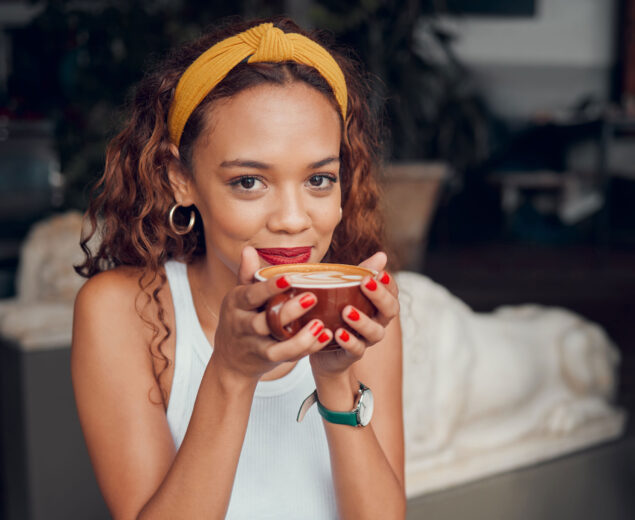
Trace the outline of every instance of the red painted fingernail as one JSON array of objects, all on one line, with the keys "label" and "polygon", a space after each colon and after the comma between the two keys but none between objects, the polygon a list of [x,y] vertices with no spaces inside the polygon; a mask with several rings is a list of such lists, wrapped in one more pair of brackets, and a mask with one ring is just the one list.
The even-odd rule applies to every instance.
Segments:
[{"label": "red painted fingernail", "polygon": [[348,318],[353,321],[357,321],[360,319],[360,315],[359,314],[355,309],[351,309],[351,310],[348,315]]},{"label": "red painted fingernail", "polygon": [[345,342],[347,342],[350,338],[349,334],[344,330],[342,330],[340,334],[340,339]]},{"label": "red painted fingernail", "polygon": [[329,338],[329,335],[325,332],[321,332],[323,333],[319,336],[318,341],[322,343],[326,342]]},{"label": "red painted fingernail", "polygon": [[322,331],[324,327],[323,326],[320,322],[316,321],[311,325],[310,330],[314,336],[316,336]]},{"label": "red painted fingernail", "polygon": [[368,290],[372,291],[376,290],[377,286],[377,284],[375,280],[371,278],[365,285]]},{"label": "red painted fingernail", "polygon": [[304,309],[308,308],[315,303],[315,298],[311,295],[304,295],[300,300],[300,304]]},{"label": "red painted fingernail", "polygon": [[388,273],[384,273],[380,280],[383,284],[388,285],[390,281],[390,275],[389,277]]},{"label": "red painted fingernail", "polygon": [[276,280],[276,286],[279,288],[283,289],[289,287],[289,285],[290,285],[285,276],[282,276]]}]

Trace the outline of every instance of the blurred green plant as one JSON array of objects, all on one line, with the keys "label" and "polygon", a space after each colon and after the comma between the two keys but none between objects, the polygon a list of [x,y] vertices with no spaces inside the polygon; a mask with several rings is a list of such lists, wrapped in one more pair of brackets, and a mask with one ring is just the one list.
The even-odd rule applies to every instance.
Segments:
[{"label": "blurred green plant", "polygon": [[118,127],[121,108],[133,85],[141,78],[147,66],[175,45],[197,36],[209,25],[223,17],[234,15],[265,16],[282,11],[282,1],[244,0],[133,0],[69,1],[49,0],[42,11],[27,25],[10,31],[13,46],[12,71],[8,86],[8,96],[4,103],[13,118],[47,118],[55,122],[57,147],[66,181],[66,206],[82,208],[86,205],[86,188],[102,171],[106,144]]},{"label": "blurred green plant", "polygon": [[371,102],[377,107],[384,104],[391,134],[388,155],[391,159],[403,160],[418,159],[440,159],[448,161],[460,174],[477,163],[487,154],[487,109],[481,101],[466,68],[458,60],[452,48],[455,37],[447,30],[438,15],[445,7],[443,0],[361,0],[342,2],[335,0],[320,0],[313,3],[311,14],[315,26],[334,31],[338,41],[355,49],[377,80],[373,90],[375,97]]}]

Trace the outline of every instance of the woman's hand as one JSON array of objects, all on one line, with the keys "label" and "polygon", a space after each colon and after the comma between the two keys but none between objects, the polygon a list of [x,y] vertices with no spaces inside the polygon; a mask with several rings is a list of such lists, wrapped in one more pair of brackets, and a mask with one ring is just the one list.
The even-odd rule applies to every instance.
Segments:
[{"label": "woman's hand", "polygon": [[327,377],[337,375],[347,370],[350,365],[362,358],[366,349],[382,340],[387,326],[393,318],[399,314],[398,289],[394,279],[384,270],[387,260],[385,253],[379,252],[358,265],[378,271],[378,275],[374,277],[369,276],[362,280],[361,289],[377,309],[377,314],[372,318],[350,305],[343,308],[342,316],[347,325],[361,336],[359,338],[342,328],[337,329],[333,334],[341,350],[318,352],[311,356],[311,363],[315,377],[323,376]]},{"label": "woman's hand", "polygon": [[[332,331],[324,328],[321,320],[312,320],[290,339],[280,342],[271,338],[264,311],[259,311],[269,298],[286,290],[289,286],[282,277],[273,278],[264,282],[253,282],[253,275],[259,267],[258,253],[251,247],[246,247],[243,251],[238,278],[239,284],[227,294],[222,303],[214,343],[213,361],[239,378],[257,381],[261,376],[283,362],[294,361],[319,350],[329,343],[332,337]],[[305,292],[294,297],[284,304],[281,313],[281,323],[286,324],[300,317],[314,306],[317,300],[313,293]]]}]

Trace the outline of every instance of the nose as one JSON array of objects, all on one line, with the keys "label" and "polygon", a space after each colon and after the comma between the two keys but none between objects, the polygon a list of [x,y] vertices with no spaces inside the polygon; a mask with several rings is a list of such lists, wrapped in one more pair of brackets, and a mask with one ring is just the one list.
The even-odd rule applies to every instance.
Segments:
[{"label": "nose", "polygon": [[272,203],[272,207],[268,221],[268,227],[270,231],[277,233],[297,234],[310,228],[312,221],[301,193],[291,188],[281,191],[279,196]]}]

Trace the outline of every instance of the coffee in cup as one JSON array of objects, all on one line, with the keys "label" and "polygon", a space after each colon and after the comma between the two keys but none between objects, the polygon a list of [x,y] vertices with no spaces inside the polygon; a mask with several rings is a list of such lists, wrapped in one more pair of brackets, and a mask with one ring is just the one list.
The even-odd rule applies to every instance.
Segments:
[{"label": "coffee in cup", "polygon": [[[376,272],[370,269],[346,264],[311,263],[277,265],[262,268],[255,273],[256,280],[262,281],[284,275],[291,287],[286,291],[270,298],[266,305],[267,322],[273,336],[280,341],[290,338],[313,319],[320,319],[326,327],[334,332],[341,327],[358,336],[356,332],[350,329],[342,319],[342,310],[350,304],[372,318],[377,312],[375,307],[359,288],[365,276],[376,276]],[[317,304],[301,317],[283,326],[281,322],[280,313],[283,303],[306,290],[314,293],[317,298]],[[324,350],[332,350],[340,347],[333,338]]]}]

